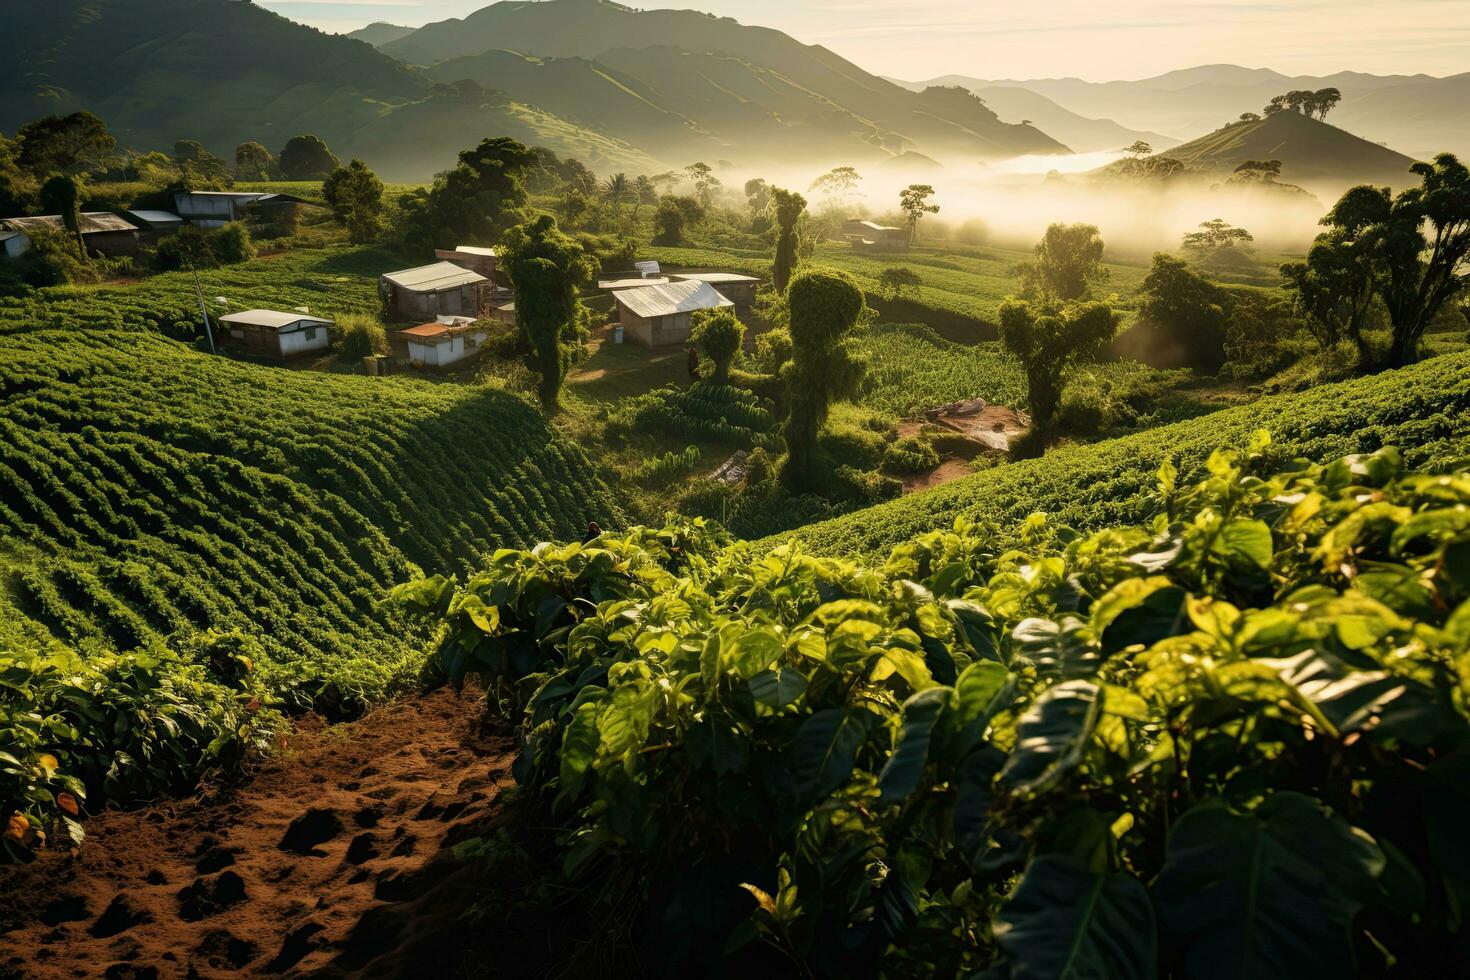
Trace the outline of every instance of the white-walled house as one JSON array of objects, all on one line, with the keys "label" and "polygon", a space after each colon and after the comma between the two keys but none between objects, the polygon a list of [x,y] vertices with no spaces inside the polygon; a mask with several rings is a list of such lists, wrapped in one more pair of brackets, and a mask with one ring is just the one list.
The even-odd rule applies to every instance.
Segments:
[{"label": "white-walled house", "polygon": [[473,318],[458,316],[447,316],[433,322],[391,332],[388,338],[396,361],[416,367],[445,368],[477,354],[488,333],[483,327],[476,327]]},{"label": "white-walled house", "polygon": [[325,351],[329,346],[332,320],[299,313],[257,309],[220,316],[218,320],[224,345],[243,354],[283,361],[296,357]]}]

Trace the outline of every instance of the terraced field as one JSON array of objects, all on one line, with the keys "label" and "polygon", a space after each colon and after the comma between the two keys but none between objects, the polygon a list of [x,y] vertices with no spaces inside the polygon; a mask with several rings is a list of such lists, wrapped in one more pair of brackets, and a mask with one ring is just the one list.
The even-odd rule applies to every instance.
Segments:
[{"label": "terraced field", "polygon": [[165,638],[175,645],[211,631],[241,630],[259,639],[269,656],[309,700],[332,678],[348,700],[368,701],[412,651],[413,639],[378,605],[388,587],[409,578],[415,566],[464,569],[482,562],[494,549],[580,535],[590,519],[616,526],[621,507],[579,449],[554,435],[534,408],[496,389],[280,370],[210,357],[146,331],[46,329],[0,335],[0,553],[5,598],[40,632],[74,645],[97,643],[125,651]]},{"label": "terraced field", "polygon": [[1086,528],[1097,528],[1142,520],[1158,467],[1165,458],[1174,459],[1185,480],[1198,474],[1211,451],[1218,446],[1244,445],[1253,431],[1264,427],[1274,434],[1273,454],[1286,459],[1298,454],[1317,460],[1389,446],[1403,447],[1407,461],[1418,468],[1442,464],[1470,455],[1470,354],[1447,354],[1395,372],[1319,387],[1305,393],[1271,397],[1204,417],[1093,445],[1058,448],[1039,459],[1008,464],[931,490],[765,540],[767,545],[794,538],[819,553],[878,555],[920,532],[951,526],[957,518],[1008,526],[1039,510],[1060,523]]}]

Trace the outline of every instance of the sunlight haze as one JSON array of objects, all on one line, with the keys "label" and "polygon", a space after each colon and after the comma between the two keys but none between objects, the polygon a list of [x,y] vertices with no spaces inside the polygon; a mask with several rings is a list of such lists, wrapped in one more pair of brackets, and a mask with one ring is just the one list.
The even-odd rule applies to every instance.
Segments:
[{"label": "sunlight haze", "polygon": [[[821,44],[875,72],[913,80],[954,73],[993,79],[1073,76],[1096,81],[1139,78],[1193,65],[1224,62],[1271,68],[1289,74],[1328,74],[1338,71],[1449,75],[1470,70],[1470,0],[1294,0],[1182,0],[1176,3],[1151,0],[1107,4],[1061,0],[1039,7],[987,0],[824,0],[670,0],[669,8],[691,8],[783,30],[808,43]],[[412,26],[471,13],[487,4],[482,0],[260,0],[260,5],[325,30],[346,32],[378,20]]]}]

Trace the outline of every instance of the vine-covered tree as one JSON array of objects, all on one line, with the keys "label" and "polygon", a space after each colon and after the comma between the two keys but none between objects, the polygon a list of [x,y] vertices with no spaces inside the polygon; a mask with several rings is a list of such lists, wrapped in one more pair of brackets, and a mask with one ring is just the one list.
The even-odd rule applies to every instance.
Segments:
[{"label": "vine-covered tree", "polygon": [[845,273],[828,270],[808,270],[793,278],[787,291],[793,357],[781,369],[791,407],[783,431],[787,452],[780,476],[787,486],[797,491],[818,490],[818,435],[827,418],[831,401],[852,391],[861,378],[865,364],[851,352],[845,340],[860,319],[866,302],[860,287]]},{"label": "vine-covered tree", "polygon": [[76,177],[58,173],[46,181],[40,192],[40,204],[45,213],[59,215],[66,230],[72,234],[80,260],[85,263],[88,259],[81,230],[81,191]]},{"label": "vine-covered tree", "polygon": [[798,193],[779,188],[772,188],[771,193],[775,211],[776,235],[775,250],[772,269],[774,286],[777,292],[786,292],[798,261],[800,248],[799,221],[806,207],[806,200]]},{"label": "vine-covered tree", "polygon": [[419,189],[399,199],[405,249],[422,254],[436,248],[449,248],[460,242],[494,241],[507,226],[519,219],[527,198],[523,176],[536,163],[536,154],[519,141],[506,137],[487,138],[475,147],[461,152],[456,167],[438,176],[430,189]]},{"label": "vine-covered tree", "polygon": [[900,207],[907,218],[910,242],[917,242],[919,222],[923,215],[938,213],[940,209],[938,205],[930,203],[929,199],[935,194],[935,190],[931,185],[911,184],[900,192]]},{"label": "vine-covered tree", "polygon": [[339,161],[320,137],[312,134],[292,136],[279,153],[278,164],[282,177],[287,180],[304,180],[323,179],[340,165]]},{"label": "vine-covered tree", "polygon": [[323,185],[323,194],[335,217],[347,227],[352,242],[365,243],[374,240],[382,232],[383,198],[383,182],[362,160],[354,159],[345,167],[339,167],[330,174]]},{"label": "vine-covered tree", "polygon": [[48,116],[20,126],[15,137],[20,145],[17,161],[21,167],[40,181],[56,173],[75,176],[101,169],[110,162],[116,149],[116,141],[100,118],[90,112],[80,111],[63,116]]},{"label": "vine-covered tree", "polygon": [[1091,298],[1094,288],[1108,279],[1108,272],[1102,263],[1105,246],[1096,225],[1080,224],[1051,224],[1033,250],[1034,260],[1021,269],[1022,295],[1028,299],[1049,302],[1072,302]]},{"label": "vine-covered tree", "polygon": [[728,308],[697,312],[694,318],[692,339],[701,353],[711,361],[712,367],[711,382],[721,385],[728,384],[731,367],[743,344],[745,333],[745,325]]},{"label": "vine-covered tree", "polygon": [[550,415],[559,410],[561,388],[571,357],[572,345],[577,341],[582,307],[578,297],[580,288],[596,274],[596,263],[577,242],[560,231],[552,217],[546,214],[507,230],[500,244],[499,257],[515,291],[518,340],[526,355],[528,368],[538,375],[538,394],[544,410]]},{"label": "vine-covered tree", "polygon": [[249,141],[237,145],[235,152],[235,174],[237,179],[247,181],[262,181],[271,179],[276,167],[276,159],[263,144],[255,141]]},{"label": "vine-covered tree", "polygon": [[1055,430],[1057,412],[1070,368],[1079,361],[1095,358],[1116,335],[1118,322],[1115,312],[1106,304],[1040,305],[1018,300],[1009,300],[1001,307],[999,333],[1003,346],[1020,361],[1027,379],[1027,398],[1033,436],[1032,445],[1039,449],[1049,441]]}]

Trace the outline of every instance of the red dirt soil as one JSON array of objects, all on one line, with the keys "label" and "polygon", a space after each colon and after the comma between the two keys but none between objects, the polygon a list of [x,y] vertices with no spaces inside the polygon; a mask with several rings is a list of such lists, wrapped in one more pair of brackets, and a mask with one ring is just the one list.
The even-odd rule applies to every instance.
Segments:
[{"label": "red dirt soil", "polygon": [[299,724],[282,750],[237,784],[143,810],[108,811],[87,822],[88,837],[75,857],[51,851],[26,867],[0,869],[0,977],[202,977],[256,975],[406,976],[404,963],[384,963],[399,937],[383,935],[382,921],[412,921],[426,891],[449,884],[443,849],[482,830],[491,822],[501,790],[509,785],[510,741],[478,734],[479,700],[442,690],[385,706],[354,722],[330,727],[312,718]]}]

